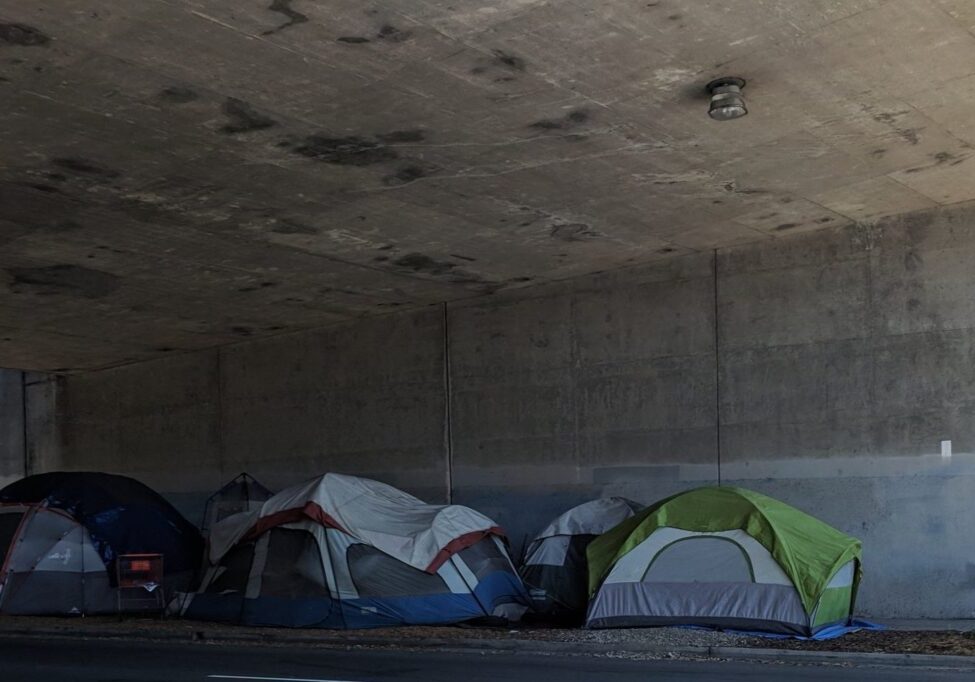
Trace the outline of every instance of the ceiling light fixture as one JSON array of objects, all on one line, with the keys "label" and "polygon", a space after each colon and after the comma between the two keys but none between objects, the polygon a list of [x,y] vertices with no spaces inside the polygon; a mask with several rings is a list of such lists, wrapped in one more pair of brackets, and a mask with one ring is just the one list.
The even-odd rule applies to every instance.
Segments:
[{"label": "ceiling light fixture", "polygon": [[746,84],[745,80],[737,77],[724,77],[710,81],[706,87],[711,96],[709,111],[709,116],[713,119],[721,121],[734,119],[742,117],[748,113],[741,90]]}]

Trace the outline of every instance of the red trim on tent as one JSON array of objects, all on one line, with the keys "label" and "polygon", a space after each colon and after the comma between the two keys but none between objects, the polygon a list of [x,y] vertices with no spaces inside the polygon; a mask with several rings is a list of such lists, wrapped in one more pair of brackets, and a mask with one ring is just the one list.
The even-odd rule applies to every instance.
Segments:
[{"label": "red trim on tent", "polygon": [[308,502],[303,506],[279,511],[259,519],[249,531],[243,536],[242,541],[253,539],[274,527],[307,519],[317,522],[326,527],[334,528],[348,534],[346,530],[316,503]]},{"label": "red trim on tent", "polygon": [[20,507],[26,510],[33,509],[43,511],[47,513],[57,514],[69,519],[80,526],[80,522],[74,516],[67,512],[58,508],[46,506],[45,504],[41,503],[2,502],[0,502],[0,509],[9,508]]},{"label": "red trim on tent", "polygon": [[[354,535],[346,530],[318,504],[310,501],[303,506],[279,511],[261,518],[245,534],[239,542],[254,539],[274,527],[307,519],[317,522],[326,527],[333,528],[349,535]],[[497,525],[485,530],[469,532],[454,539],[440,550],[424,571],[433,574],[454,554],[477,543],[489,535],[505,536],[504,530]]]},{"label": "red trim on tent", "polygon": [[506,536],[503,530],[500,526],[494,526],[486,530],[467,533],[456,538],[450,542],[440,550],[425,570],[429,573],[433,574],[454,554],[459,552],[466,548],[475,544],[490,535]]}]

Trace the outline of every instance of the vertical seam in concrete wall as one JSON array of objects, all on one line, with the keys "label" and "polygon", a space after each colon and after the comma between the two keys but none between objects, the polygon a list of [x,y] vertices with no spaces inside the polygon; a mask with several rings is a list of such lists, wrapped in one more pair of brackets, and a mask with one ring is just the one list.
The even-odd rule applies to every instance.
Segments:
[{"label": "vertical seam in concrete wall", "polygon": [[28,424],[27,376],[26,372],[20,372],[21,382],[21,417],[22,439],[24,477],[30,476],[32,467],[31,463]]},{"label": "vertical seam in concrete wall", "polygon": [[720,344],[719,321],[718,249],[713,250],[713,320],[714,342],[715,372],[715,439],[716,455],[717,483],[720,487],[722,482],[721,461],[721,409]]},{"label": "vertical seam in concrete wall", "polygon": [[[577,292],[570,292],[569,297],[569,322],[568,335],[570,359],[570,379],[569,386],[570,404],[572,408],[572,453],[575,470],[575,482],[579,484],[582,470],[581,462],[580,431],[582,422],[580,392],[581,358],[579,346],[577,307],[578,303]],[[593,476],[590,475],[590,483]]]},{"label": "vertical seam in concrete wall", "polygon": [[453,474],[453,453],[451,411],[452,396],[449,328],[447,303],[445,301],[442,305],[443,357],[443,382],[444,404],[443,431],[443,442],[445,461],[445,474],[446,500],[447,504],[452,504]]},{"label": "vertical seam in concrete wall", "polygon": [[217,453],[217,467],[221,475],[225,475],[225,465],[226,455],[225,451],[224,422],[223,385],[222,360],[222,353],[220,349],[216,349],[216,403],[215,407],[216,413],[215,417],[216,421]]}]

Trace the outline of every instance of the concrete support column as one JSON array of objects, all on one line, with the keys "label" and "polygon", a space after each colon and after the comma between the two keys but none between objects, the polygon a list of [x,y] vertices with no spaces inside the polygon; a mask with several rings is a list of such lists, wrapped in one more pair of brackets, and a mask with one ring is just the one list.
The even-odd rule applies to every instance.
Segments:
[{"label": "concrete support column", "polygon": [[0,369],[0,486],[5,485],[23,476],[25,472],[26,455],[25,438],[24,373],[18,370]]}]

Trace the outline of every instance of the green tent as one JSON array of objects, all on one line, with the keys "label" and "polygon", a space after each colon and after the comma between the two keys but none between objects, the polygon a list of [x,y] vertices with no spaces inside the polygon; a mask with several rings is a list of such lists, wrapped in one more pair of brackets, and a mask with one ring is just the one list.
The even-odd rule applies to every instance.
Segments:
[{"label": "green tent", "polygon": [[681,493],[654,504],[593,541],[587,549],[591,601],[586,625],[593,627],[682,624],[812,636],[824,628],[849,622],[860,577],[861,542],[782,502],[750,490],[732,487],[704,487]]}]

